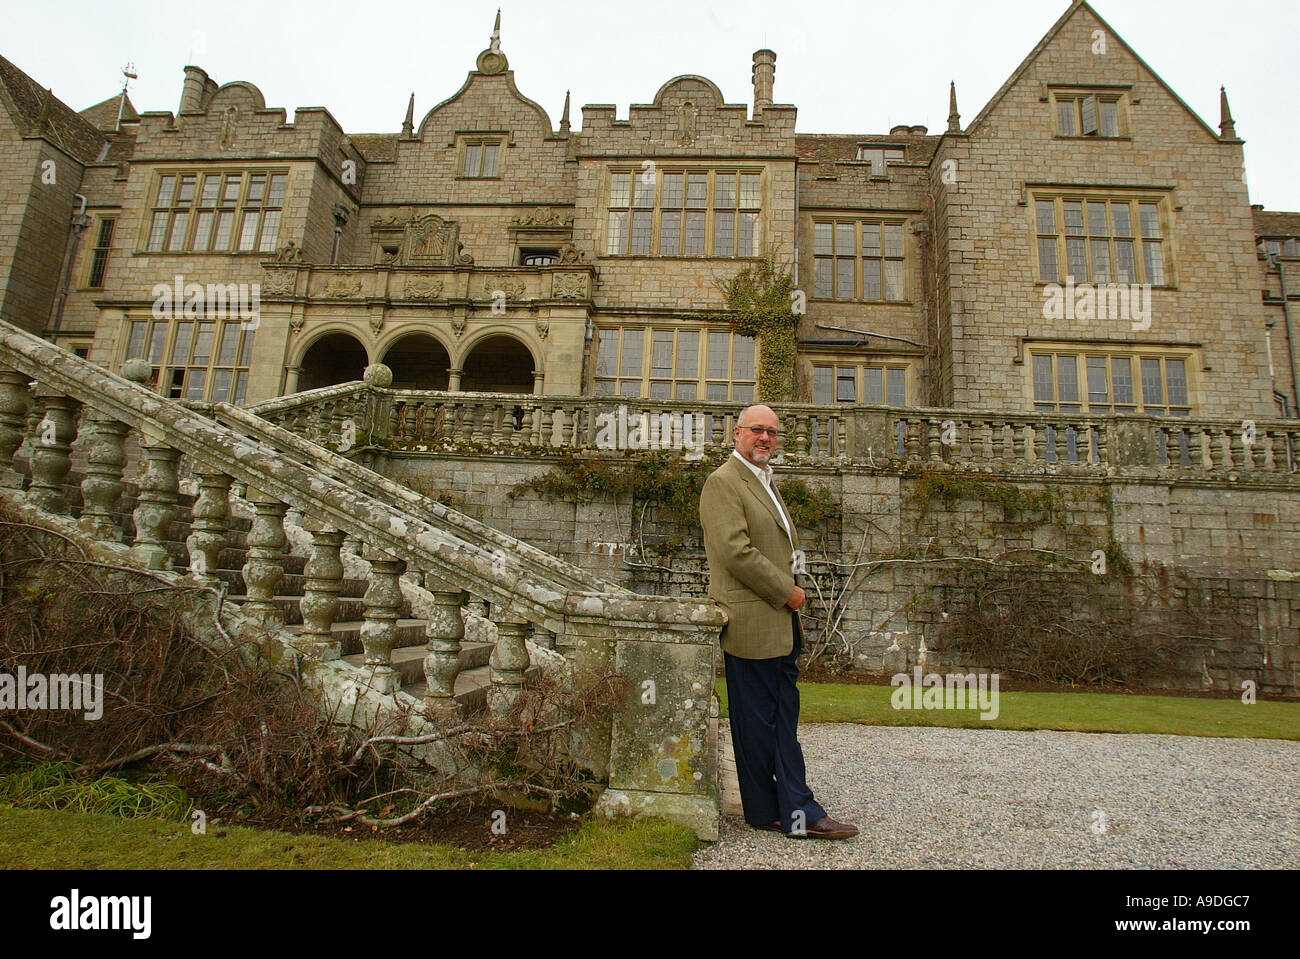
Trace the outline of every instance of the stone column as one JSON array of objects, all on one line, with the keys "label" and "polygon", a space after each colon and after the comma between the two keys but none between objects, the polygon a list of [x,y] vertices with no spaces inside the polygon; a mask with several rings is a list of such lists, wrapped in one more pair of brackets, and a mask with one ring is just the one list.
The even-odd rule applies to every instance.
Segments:
[{"label": "stone column", "polygon": [[279,559],[286,542],[283,521],[287,508],[286,504],[268,498],[259,491],[249,489],[247,497],[253,504],[256,513],[247,537],[248,553],[246,562],[242,569],[245,586],[244,614],[269,631],[283,626],[284,616],[274,603],[277,588],[283,576],[283,567]]},{"label": "stone column", "polygon": [[29,377],[21,372],[9,370],[0,372],[0,487],[21,489],[23,485],[23,476],[12,468],[13,455],[22,442],[27,421],[27,412],[31,402],[31,394],[28,387]]},{"label": "stone column", "polygon": [[396,692],[400,687],[400,677],[391,665],[391,652],[396,640],[396,622],[400,616],[402,597],[399,580],[407,564],[373,548],[367,548],[365,558],[371,562],[370,582],[364,596],[364,623],[361,629],[365,667],[370,673],[369,682],[374,691],[384,694]]},{"label": "stone column", "polygon": [[324,662],[341,657],[341,644],[333,638],[332,627],[340,607],[339,596],[344,570],[340,557],[340,549],[345,537],[344,532],[331,530],[317,530],[312,532],[313,540],[312,554],[304,567],[304,591],[300,605],[304,626],[294,645],[305,655]]},{"label": "stone column", "polygon": [[129,429],[127,424],[87,411],[84,418],[89,436],[86,475],[81,486],[83,504],[80,523],[91,535],[103,540],[117,542],[120,534],[114,514],[124,488],[122,480],[125,461],[124,441]]},{"label": "stone column", "polygon": [[192,509],[192,531],[186,542],[189,552],[191,573],[196,582],[219,589],[220,580],[216,573],[219,567],[220,554],[227,544],[230,486],[233,479],[229,476],[218,471],[199,473],[200,494]]},{"label": "stone column", "polygon": [[439,717],[453,718],[459,714],[459,708],[454,698],[455,681],[460,669],[460,653],[464,635],[464,625],[461,609],[467,599],[463,591],[449,591],[436,588],[438,584],[426,574],[426,588],[432,592],[434,599],[434,609],[426,627],[427,649],[424,666],[427,683],[425,707]]},{"label": "stone column", "polygon": [[461,392],[461,382],[463,374],[463,369],[459,368],[452,368],[448,370],[449,381],[448,388],[448,392]]},{"label": "stone column", "polygon": [[493,715],[500,719],[506,716],[517,703],[521,697],[525,671],[529,664],[526,640],[527,623],[521,620],[507,619],[496,622],[498,637],[489,661],[492,683],[489,704]]},{"label": "stone column", "polygon": [[70,446],[75,434],[75,423],[80,403],[61,395],[44,394],[39,397],[42,415],[30,440],[32,481],[28,493],[28,500],[47,512],[63,514],[68,513],[68,503],[64,485],[71,466]]},{"label": "stone column", "polygon": [[181,452],[168,446],[142,444],[141,449],[145,469],[138,479],[139,494],[133,516],[137,534],[131,551],[148,569],[162,569],[170,567],[170,556],[165,546],[168,527],[175,517],[178,494],[177,468]]}]

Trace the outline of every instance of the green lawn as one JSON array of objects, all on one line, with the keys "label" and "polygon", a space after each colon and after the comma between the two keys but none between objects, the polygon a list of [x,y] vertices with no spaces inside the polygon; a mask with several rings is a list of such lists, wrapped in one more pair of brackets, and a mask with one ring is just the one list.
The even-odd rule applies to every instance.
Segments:
[{"label": "green lawn", "polygon": [[[875,725],[932,726],[1032,730],[1042,729],[1122,733],[1153,733],[1195,736],[1268,738],[1300,740],[1300,703],[1259,702],[1248,705],[1237,699],[1215,699],[1087,693],[1023,692],[999,692],[997,719],[981,720],[977,710],[895,709],[890,705],[894,687],[861,685],[800,683],[800,722],[848,722]],[[727,700],[725,679],[718,678],[716,688],[725,717]]]},{"label": "green lawn", "polygon": [[648,819],[584,822],[576,834],[545,850],[472,853],[446,846],[390,843],[371,839],[351,841],[232,826],[209,826],[206,835],[192,835],[189,824],[147,819],[125,819],[109,815],[0,806],[0,868],[10,869],[540,869],[685,869],[699,844],[691,830],[663,820]]}]

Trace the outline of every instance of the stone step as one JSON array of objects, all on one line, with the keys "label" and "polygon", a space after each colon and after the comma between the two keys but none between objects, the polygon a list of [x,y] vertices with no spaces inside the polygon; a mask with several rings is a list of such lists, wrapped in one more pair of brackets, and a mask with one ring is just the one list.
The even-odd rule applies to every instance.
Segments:
[{"label": "stone step", "polygon": [[[216,574],[228,587],[231,595],[244,595],[246,587],[243,579],[242,562],[238,568],[220,568]],[[306,577],[301,573],[293,573],[285,572],[277,588],[283,595],[301,597],[304,591]],[[339,595],[343,598],[362,598],[368,586],[366,580],[345,578],[340,581],[341,590]]]},{"label": "stone step", "polygon": [[[361,653],[364,647],[359,636],[363,621],[334,622],[331,628],[331,634],[340,645],[341,653],[345,656]],[[398,619],[396,624],[397,636],[394,648],[416,647],[423,648],[427,642],[426,628],[427,622],[420,619]],[[302,631],[304,625],[300,623],[285,626],[286,631],[296,635]]]},{"label": "stone step", "polygon": [[[401,648],[395,647],[391,656],[391,664],[398,671],[404,690],[417,684],[425,685],[425,678],[423,666],[427,651],[423,645]],[[460,674],[486,668],[494,645],[486,642],[477,644],[463,644],[459,654]],[[359,652],[343,656],[344,661],[359,667],[364,666],[364,654]],[[457,686],[458,691],[460,687],[458,679]]]},{"label": "stone step", "polygon": [[[454,697],[466,712],[471,712],[486,707],[491,681],[490,666],[485,665],[464,671],[458,674],[454,688]],[[427,691],[427,685],[422,675],[419,680],[403,686],[403,691],[421,701]],[[525,683],[534,680],[542,674],[538,667],[529,667],[525,673]]]}]

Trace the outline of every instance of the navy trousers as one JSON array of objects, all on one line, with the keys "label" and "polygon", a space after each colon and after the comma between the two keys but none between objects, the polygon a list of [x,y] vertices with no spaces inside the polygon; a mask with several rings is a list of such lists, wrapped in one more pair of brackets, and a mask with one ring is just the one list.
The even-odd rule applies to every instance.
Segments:
[{"label": "navy trousers", "polygon": [[826,815],[807,785],[804,758],[796,735],[800,701],[796,683],[798,674],[796,662],[801,649],[800,632],[792,612],[793,647],[788,656],[757,660],[740,658],[724,652],[731,735],[745,820],[751,825],[765,825],[778,820],[786,833],[810,826]]}]

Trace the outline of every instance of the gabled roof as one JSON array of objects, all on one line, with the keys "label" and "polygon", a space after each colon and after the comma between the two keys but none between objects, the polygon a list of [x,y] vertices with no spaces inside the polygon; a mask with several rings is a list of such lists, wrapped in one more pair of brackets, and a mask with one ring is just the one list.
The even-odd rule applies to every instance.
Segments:
[{"label": "gabled roof", "polygon": [[23,136],[42,136],[83,162],[94,162],[106,138],[94,125],[39,85],[36,81],[4,57],[0,56],[0,105],[6,109],[12,121]]},{"label": "gabled roof", "polygon": [[101,131],[111,131],[116,132],[120,106],[123,121],[133,121],[138,119],[139,115],[133,106],[128,96],[123,100],[122,94],[118,93],[99,103],[80,111],[81,116]]},{"label": "gabled roof", "polygon": [[398,134],[350,134],[349,138],[354,146],[366,161],[370,162],[395,159]]},{"label": "gabled roof", "polygon": [[985,120],[1004,97],[1020,80],[1030,67],[1068,22],[1082,9],[1087,9],[1115,41],[1119,43],[1194,120],[1204,128],[1209,135],[1218,140],[1220,135],[1204,121],[1142,58],[1097,12],[1086,0],[1073,0],[1070,6],[1043,37],[969,125],[966,132],[973,133]]},{"label": "gabled roof", "polygon": [[1255,233],[1256,237],[1300,237],[1300,213],[1293,212],[1254,210],[1253,214]]},{"label": "gabled roof", "polygon": [[893,135],[879,134],[851,135],[831,134],[797,134],[795,138],[797,155],[801,160],[830,161],[850,161],[856,159],[857,147],[861,144],[879,143],[884,144],[900,144],[906,147],[906,162],[917,162],[928,163],[933,156],[941,137],[927,135],[898,133]]}]

